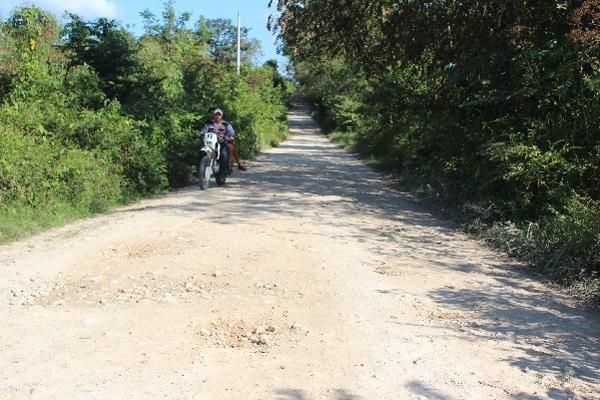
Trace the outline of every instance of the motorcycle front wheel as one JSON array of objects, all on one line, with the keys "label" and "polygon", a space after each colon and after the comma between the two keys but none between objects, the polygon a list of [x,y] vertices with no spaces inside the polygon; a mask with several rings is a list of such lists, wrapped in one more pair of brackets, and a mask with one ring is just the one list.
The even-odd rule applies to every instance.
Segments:
[{"label": "motorcycle front wheel", "polygon": [[207,156],[203,156],[200,162],[198,174],[200,187],[203,191],[209,188],[210,182],[210,160]]}]

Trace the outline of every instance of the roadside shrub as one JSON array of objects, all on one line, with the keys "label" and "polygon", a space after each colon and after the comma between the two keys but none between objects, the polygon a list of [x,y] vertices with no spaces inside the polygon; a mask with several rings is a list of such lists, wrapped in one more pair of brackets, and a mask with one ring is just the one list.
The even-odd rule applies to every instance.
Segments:
[{"label": "roadside shrub", "polygon": [[285,139],[287,135],[286,107],[282,91],[272,85],[272,67],[266,66],[246,74],[240,79],[232,78],[233,82],[232,94],[224,104],[229,113],[229,117],[237,131],[237,140],[243,156],[247,158],[253,157],[260,149],[275,145]]},{"label": "roadside shrub", "polygon": [[483,225],[471,225],[472,230],[497,246],[527,262],[551,278],[573,287],[583,296],[595,301],[600,300],[600,294],[597,290],[600,286],[600,203],[574,194],[567,203],[564,212],[557,212],[538,221],[526,223],[496,222],[487,227]]},{"label": "roadside shrub", "polygon": [[48,140],[37,141],[31,137],[10,131],[1,131],[0,136],[0,203],[7,207],[18,205],[41,210],[48,209],[55,203],[67,204],[86,213],[102,211],[122,200],[123,180],[109,161],[92,152],[76,148],[52,145]]}]

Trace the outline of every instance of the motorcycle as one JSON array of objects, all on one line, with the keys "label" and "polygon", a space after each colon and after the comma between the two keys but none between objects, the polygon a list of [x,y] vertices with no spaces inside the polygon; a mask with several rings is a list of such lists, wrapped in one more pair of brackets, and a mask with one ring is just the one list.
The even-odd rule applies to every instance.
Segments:
[{"label": "motorcycle", "polygon": [[208,131],[204,136],[203,141],[204,144],[201,150],[201,157],[198,170],[199,183],[202,190],[206,190],[209,187],[211,179],[214,175],[217,185],[224,185],[227,177],[227,161],[221,157],[221,145],[218,141],[217,135]]}]

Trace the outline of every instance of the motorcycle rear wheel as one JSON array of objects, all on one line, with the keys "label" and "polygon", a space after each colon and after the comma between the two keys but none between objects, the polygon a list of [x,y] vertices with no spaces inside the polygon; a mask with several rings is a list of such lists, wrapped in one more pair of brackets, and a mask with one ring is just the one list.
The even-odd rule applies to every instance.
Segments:
[{"label": "motorcycle rear wheel", "polygon": [[226,170],[225,173],[221,173],[221,172],[217,175],[216,180],[217,185],[221,186],[225,184],[226,183],[226,179],[227,175]]},{"label": "motorcycle rear wheel", "polygon": [[223,157],[219,159],[219,171],[216,175],[216,181],[217,185],[221,186],[225,184],[227,176],[227,169],[228,165],[227,158]]}]

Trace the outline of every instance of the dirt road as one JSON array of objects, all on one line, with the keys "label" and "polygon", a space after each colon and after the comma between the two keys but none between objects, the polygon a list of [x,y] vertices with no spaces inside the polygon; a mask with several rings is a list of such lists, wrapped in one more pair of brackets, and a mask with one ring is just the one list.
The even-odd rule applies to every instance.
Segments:
[{"label": "dirt road", "polygon": [[584,311],[522,273],[511,261],[442,223],[385,185],[380,176],[321,136],[304,108],[290,113],[291,139],[250,164],[249,172],[233,177],[225,188],[212,188],[204,193],[193,187],[149,200],[0,248],[0,399],[278,399],[282,400],[421,399],[600,399],[600,317]]}]

